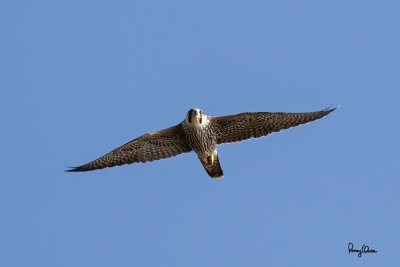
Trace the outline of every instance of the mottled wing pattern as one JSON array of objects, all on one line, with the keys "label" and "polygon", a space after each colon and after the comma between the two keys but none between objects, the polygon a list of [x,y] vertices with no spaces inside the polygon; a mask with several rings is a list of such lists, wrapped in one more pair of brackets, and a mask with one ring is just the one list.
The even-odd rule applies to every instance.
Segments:
[{"label": "mottled wing pattern", "polygon": [[83,171],[88,171],[127,164],[138,162],[147,162],[171,157],[183,153],[190,152],[191,148],[186,143],[183,130],[181,124],[156,132],[146,134],[129,142],[122,146],[95,160],[84,165],[67,170],[72,172]]},{"label": "mottled wing pattern", "polygon": [[323,110],[314,112],[300,113],[268,112],[250,112],[227,116],[211,117],[212,125],[217,137],[217,144],[227,143],[240,141],[248,139],[252,137],[256,138],[268,135],[273,132],[278,132],[285,129],[319,119],[334,111],[337,108],[328,108]]}]

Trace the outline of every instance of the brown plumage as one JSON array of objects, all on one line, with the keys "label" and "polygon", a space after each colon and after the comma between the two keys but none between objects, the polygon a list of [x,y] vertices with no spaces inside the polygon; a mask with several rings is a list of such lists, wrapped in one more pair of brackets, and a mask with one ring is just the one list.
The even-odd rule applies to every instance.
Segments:
[{"label": "brown plumage", "polygon": [[316,120],[327,115],[337,108],[328,108],[320,111],[301,113],[267,112],[248,112],[235,115],[215,117],[206,116],[200,109],[190,109],[184,121],[177,125],[157,132],[149,133],[137,138],[93,161],[78,167],[73,168],[67,171],[72,172],[88,171],[138,162],[147,162],[171,157],[194,150],[206,171],[213,178],[221,178],[223,173],[219,160],[217,150],[217,145],[227,143],[242,141],[253,137],[257,138],[295,126]]},{"label": "brown plumage", "polygon": [[73,172],[88,171],[127,164],[142,162],[142,163],[171,157],[183,153],[189,152],[192,150],[185,141],[183,129],[179,123],[178,125],[153,133],[148,133],[127,143],[116,149],[93,161],[81,166],[66,171]]},{"label": "brown plumage", "polygon": [[217,135],[217,144],[236,142],[245,140],[252,137],[257,138],[292,127],[319,119],[327,115],[337,108],[328,109],[330,108],[315,112],[299,113],[269,112],[249,112],[226,116],[214,117],[210,118],[213,126]]}]

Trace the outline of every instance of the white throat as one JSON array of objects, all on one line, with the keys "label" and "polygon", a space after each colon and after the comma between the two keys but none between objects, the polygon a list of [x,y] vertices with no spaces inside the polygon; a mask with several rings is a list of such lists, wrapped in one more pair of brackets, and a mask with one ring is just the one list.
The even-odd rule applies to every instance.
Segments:
[{"label": "white throat", "polygon": [[209,118],[199,109],[191,109],[188,113],[185,119],[185,123],[189,126],[193,128],[202,128],[209,124]]}]

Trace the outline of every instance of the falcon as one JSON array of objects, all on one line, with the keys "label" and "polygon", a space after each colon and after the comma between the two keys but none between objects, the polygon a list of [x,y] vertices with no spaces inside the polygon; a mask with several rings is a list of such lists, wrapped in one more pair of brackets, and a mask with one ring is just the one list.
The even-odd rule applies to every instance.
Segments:
[{"label": "falcon", "polygon": [[222,116],[214,117],[205,115],[202,110],[195,108],[189,110],[185,118],[181,123],[166,129],[145,134],[131,141],[95,160],[83,165],[71,168],[68,172],[80,172],[89,171],[139,162],[143,163],[167,158],[192,151],[196,153],[199,159],[209,176],[213,178],[222,178],[223,174],[218,155],[217,146],[221,144],[237,142],[252,138],[257,138],[269,135],[271,133],[276,132],[313,121],[321,118],[327,115],[336,109],[336,107],[318,111],[301,113],[271,112],[247,112],[234,115]]}]

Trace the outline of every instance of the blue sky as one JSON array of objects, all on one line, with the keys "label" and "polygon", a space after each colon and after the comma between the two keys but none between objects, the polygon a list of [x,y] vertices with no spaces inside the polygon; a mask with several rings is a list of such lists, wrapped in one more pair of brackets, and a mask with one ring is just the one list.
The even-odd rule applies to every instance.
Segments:
[{"label": "blue sky", "polygon": [[[2,174],[0,181],[0,266],[393,266],[399,262],[399,141],[398,111],[400,80],[400,30],[399,3],[394,1],[2,1],[0,5],[0,87],[1,157]],[[180,123],[190,108],[197,107],[214,116],[251,111],[277,111],[298,112],[319,110],[332,104],[341,106],[337,111],[318,121],[263,138],[219,147],[219,156],[226,176],[221,180],[211,180],[193,153],[181,155],[172,159],[84,173],[64,173],[66,167],[85,163],[147,132],[161,129]],[[365,243],[379,252],[358,257],[346,251],[349,241],[358,249]]]}]

